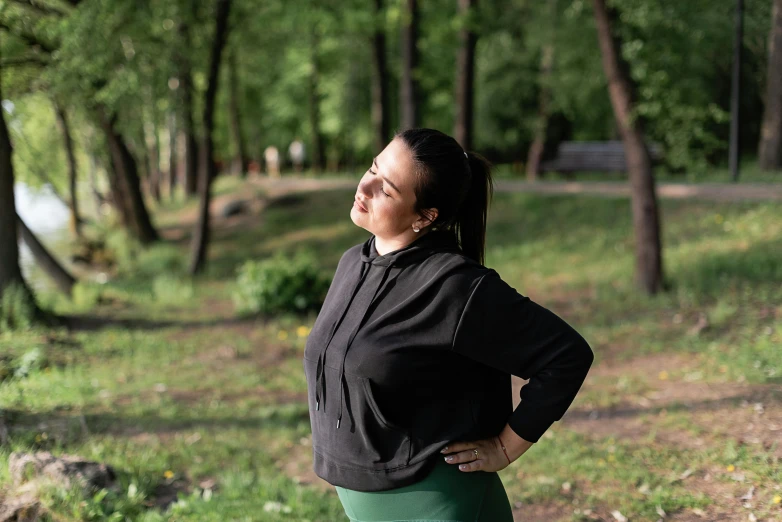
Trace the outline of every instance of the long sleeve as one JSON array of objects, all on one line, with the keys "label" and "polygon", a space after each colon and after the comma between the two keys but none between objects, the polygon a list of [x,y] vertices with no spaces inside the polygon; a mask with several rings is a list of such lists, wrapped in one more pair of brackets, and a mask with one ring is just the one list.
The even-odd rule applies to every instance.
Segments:
[{"label": "long sleeve", "polygon": [[557,315],[522,295],[502,280],[494,270],[490,270],[478,282],[466,304],[454,335],[453,350],[462,355],[504,372],[529,380],[520,391],[521,402],[508,420],[510,427],[525,440],[536,443],[554,422],[561,419],[571,404],[584,381],[594,359],[593,351],[581,335]]}]

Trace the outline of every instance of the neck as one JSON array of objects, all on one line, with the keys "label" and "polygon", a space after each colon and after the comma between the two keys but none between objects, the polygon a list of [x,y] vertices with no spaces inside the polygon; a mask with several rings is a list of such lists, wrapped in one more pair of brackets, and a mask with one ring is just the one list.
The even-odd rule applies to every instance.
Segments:
[{"label": "neck", "polygon": [[382,238],[379,236],[375,236],[375,248],[380,256],[404,248],[419,238],[428,233],[428,230],[423,230],[420,232],[416,233],[411,230],[410,234],[407,232],[393,238]]}]

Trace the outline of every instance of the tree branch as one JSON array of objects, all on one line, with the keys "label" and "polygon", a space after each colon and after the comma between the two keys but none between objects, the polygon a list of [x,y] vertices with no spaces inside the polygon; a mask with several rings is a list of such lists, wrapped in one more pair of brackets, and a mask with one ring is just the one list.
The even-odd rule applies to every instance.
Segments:
[{"label": "tree branch", "polygon": [[43,67],[49,64],[49,62],[43,58],[38,56],[28,56],[22,57],[8,59],[0,61],[0,68],[30,65],[39,66]]},{"label": "tree branch", "polygon": [[56,7],[44,4],[39,2],[35,0],[12,0],[14,3],[28,7],[44,15],[52,15],[56,16],[63,17],[67,15],[67,13]]},{"label": "tree branch", "polygon": [[0,29],[4,29],[10,33],[24,40],[32,46],[36,46],[48,53],[52,53],[56,48],[56,47],[39,39],[32,33],[22,28],[16,27],[12,27],[4,20],[0,19]]}]

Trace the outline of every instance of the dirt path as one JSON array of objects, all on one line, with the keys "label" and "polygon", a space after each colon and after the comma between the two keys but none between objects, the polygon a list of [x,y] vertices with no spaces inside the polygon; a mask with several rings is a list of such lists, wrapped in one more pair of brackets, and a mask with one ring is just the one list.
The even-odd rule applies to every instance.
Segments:
[{"label": "dirt path", "polygon": [[[745,383],[663,380],[658,378],[659,373],[675,368],[697,372],[700,362],[698,354],[654,354],[621,361],[608,359],[592,368],[583,389],[614,386],[612,381],[621,377],[641,380],[647,384],[643,393],[623,395],[620,403],[604,409],[577,399],[561,421],[563,426],[596,440],[610,437],[631,443],[645,443],[686,450],[698,450],[723,447],[730,440],[738,445],[768,451],[778,459],[782,459],[782,387],[773,384],[763,385]],[[681,480],[685,481],[690,491],[702,493],[714,502],[703,510],[685,510],[665,519],[679,521],[709,520],[732,521],[748,521],[747,509],[752,502],[742,502],[742,498],[754,484],[739,471],[728,474],[722,465],[715,463],[705,467],[694,466]],[[523,506],[515,511],[518,520],[538,520],[536,509],[545,509],[549,515],[539,520],[568,520],[573,506]],[[668,413],[687,412],[688,429],[665,425]],[[594,512],[589,518],[596,520],[612,520],[611,514]],[[514,404],[520,388],[526,381],[514,378]],[[755,488],[755,495],[759,496],[762,488]]]},{"label": "dirt path", "polygon": [[[680,199],[699,199],[717,201],[782,201],[782,183],[742,183],[738,184],[722,183],[700,183],[696,184],[674,183],[657,183],[657,193],[661,198]],[[629,184],[622,182],[546,182],[530,183],[520,180],[496,180],[494,189],[499,192],[524,192],[544,194],[585,194],[610,197],[629,196]],[[264,177],[254,177],[253,182],[268,191],[271,196],[292,192],[356,187],[357,180],[341,178],[318,179],[287,176],[279,179]]]}]

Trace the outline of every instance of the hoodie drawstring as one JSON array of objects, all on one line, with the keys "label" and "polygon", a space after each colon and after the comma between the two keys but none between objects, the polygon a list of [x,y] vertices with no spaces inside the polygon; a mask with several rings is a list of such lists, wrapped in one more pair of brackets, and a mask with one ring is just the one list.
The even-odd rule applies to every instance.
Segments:
[{"label": "hoodie drawstring", "polygon": [[390,263],[386,267],[381,278],[380,282],[377,287],[357,326],[349,337],[340,367],[340,392],[339,411],[337,423],[337,429],[339,429],[341,422],[343,407],[343,392],[346,385],[345,378],[345,361],[349,350],[355,337],[365,321],[373,303],[384,285],[386,278],[392,267]]},{"label": "hoodie drawstring", "polygon": [[369,272],[369,268],[362,264],[360,278],[353,290],[350,298],[339,319],[334,323],[324,349],[320,354],[318,359],[316,373],[317,373],[316,384],[316,410],[319,410],[320,402],[321,398],[323,398],[325,408],[325,380],[324,375],[325,359],[330,343],[334,336],[338,328],[348,311],[353,300]]}]

